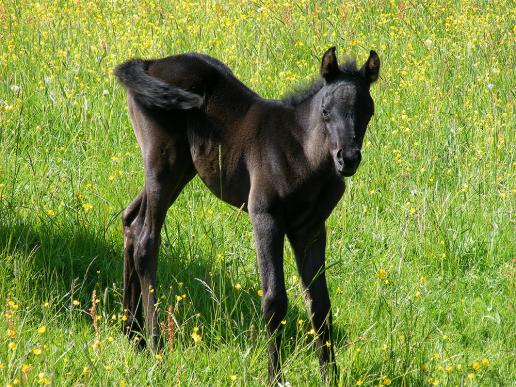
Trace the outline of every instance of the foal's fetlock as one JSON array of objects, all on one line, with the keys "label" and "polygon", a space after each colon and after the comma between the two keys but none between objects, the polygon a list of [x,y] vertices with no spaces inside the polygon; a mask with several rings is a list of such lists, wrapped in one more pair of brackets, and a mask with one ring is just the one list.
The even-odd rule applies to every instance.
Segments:
[{"label": "foal's fetlock", "polygon": [[149,345],[149,349],[154,353],[159,353],[163,351],[164,345],[164,341],[162,336],[158,334],[154,334],[154,335],[147,336],[147,341]]}]

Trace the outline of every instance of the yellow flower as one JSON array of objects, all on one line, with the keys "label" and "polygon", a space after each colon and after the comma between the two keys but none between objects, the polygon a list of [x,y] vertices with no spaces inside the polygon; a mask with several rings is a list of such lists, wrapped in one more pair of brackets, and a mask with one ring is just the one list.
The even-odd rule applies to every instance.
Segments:
[{"label": "yellow flower", "polygon": [[191,336],[195,344],[200,343],[202,339],[201,335],[198,334],[199,327],[194,327],[192,332]]},{"label": "yellow flower", "polygon": [[356,382],[356,385],[359,386],[363,385],[364,381],[362,379],[358,379]]},{"label": "yellow flower", "polygon": [[325,344],[327,347],[331,347],[331,341],[327,340],[325,343]]},{"label": "yellow flower", "polygon": [[314,330],[313,328],[309,330],[308,334],[311,335],[315,336],[316,334],[315,328]]},{"label": "yellow flower", "polygon": [[475,375],[472,373],[468,373],[467,376],[467,378],[471,380],[474,379]]},{"label": "yellow flower", "polygon": [[298,321],[298,325],[302,325],[304,322],[304,320],[300,319]]},{"label": "yellow flower", "polygon": [[286,320],[282,320],[281,323],[282,325],[286,325],[287,321]]},{"label": "yellow flower", "polygon": [[51,381],[44,375],[46,374],[42,372],[38,374],[38,384],[43,385],[50,385],[51,383]]},{"label": "yellow flower", "polygon": [[456,369],[459,370],[461,370],[462,366],[460,363],[456,365]]},{"label": "yellow flower", "polygon": [[382,268],[380,268],[377,273],[376,275],[378,277],[376,278],[383,279],[387,278],[388,274],[388,272]]},{"label": "yellow flower", "polygon": [[488,367],[490,364],[490,362],[488,358],[484,357],[481,361],[481,362],[484,367]]},{"label": "yellow flower", "polygon": [[10,329],[12,328],[8,328],[7,331],[7,335],[10,337],[15,337],[16,335],[16,330],[14,328]]},{"label": "yellow flower", "polygon": [[15,350],[17,348],[17,344],[14,342],[9,342],[8,345],[8,349],[13,350]]},{"label": "yellow flower", "polygon": [[46,331],[46,326],[42,325],[43,326],[38,327],[37,332],[40,334],[44,334]]},{"label": "yellow flower", "polygon": [[80,305],[80,301],[76,300],[73,300],[72,303],[74,306],[79,306]]},{"label": "yellow flower", "polygon": [[21,372],[25,374],[26,374],[31,370],[31,366],[28,364],[23,364],[21,368]]},{"label": "yellow flower", "polygon": [[161,361],[163,358],[162,354],[155,354],[155,356],[154,356],[156,360]]},{"label": "yellow flower", "polygon": [[89,203],[84,203],[82,206],[82,208],[86,211],[88,211],[92,209],[93,207],[93,205]]},{"label": "yellow flower", "polygon": [[49,209],[48,211],[47,209],[47,214],[49,217],[53,217],[55,216],[55,212],[53,210]]},{"label": "yellow flower", "polygon": [[233,374],[229,375],[230,380],[232,381],[236,381],[237,379],[237,375]]},{"label": "yellow flower", "polygon": [[391,380],[390,378],[386,377],[384,377],[382,383],[384,385],[390,385],[392,381]]},{"label": "yellow flower", "polygon": [[261,297],[263,296],[263,290],[261,289],[260,288],[257,292],[258,296]]},{"label": "yellow flower", "polygon": [[241,288],[241,284],[240,283],[236,283],[234,286],[236,290],[240,290]]},{"label": "yellow flower", "polygon": [[1,361],[0,364],[0,370],[2,370],[5,366]]},{"label": "yellow flower", "polygon": [[476,361],[474,361],[471,366],[471,368],[475,371],[479,370],[480,368],[480,363]]},{"label": "yellow flower", "polygon": [[34,348],[32,351],[34,355],[38,356],[42,354],[42,349],[40,348]]},{"label": "yellow flower", "polygon": [[90,372],[88,367],[84,367],[83,369],[83,373],[84,375],[88,375],[89,373]]},{"label": "yellow flower", "polygon": [[412,207],[409,209],[409,213],[412,215],[414,215],[416,212],[416,208]]}]

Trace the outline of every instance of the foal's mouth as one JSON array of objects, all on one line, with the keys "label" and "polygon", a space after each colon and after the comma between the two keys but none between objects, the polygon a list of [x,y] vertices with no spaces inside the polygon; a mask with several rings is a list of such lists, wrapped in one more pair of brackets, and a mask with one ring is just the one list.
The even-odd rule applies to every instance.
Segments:
[{"label": "foal's mouth", "polygon": [[340,176],[345,177],[349,177],[353,176],[356,172],[358,168],[348,168],[350,169],[345,169],[341,171],[339,171]]},{"label": "foal's mouth", "polygon": [[353,165],[336,166],[337,173],[342,177],[351,177],[357,172],[359,164],[358,162],[357,164]]}]

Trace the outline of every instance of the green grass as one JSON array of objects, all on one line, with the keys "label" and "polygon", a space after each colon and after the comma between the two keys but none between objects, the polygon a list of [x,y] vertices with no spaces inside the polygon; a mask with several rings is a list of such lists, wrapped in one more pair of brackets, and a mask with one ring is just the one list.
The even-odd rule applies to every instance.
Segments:
[{"label": "green grass", "polygon": [[[154,2],[79,1],[31,2],[0,0],[0,381],[4,384],[103,385],[264,385],[266,380],[266,340],[257,292],[259,286],[249,217],[215,199],[196,177],[168,212],[159,264],[160,321],[166,321],[166,310],[170,304],[176,324],[173,343],[169,339],[161,359],[146,351],[138,351],[120,332],[123,250],[120,213],[142,187],[142,162],[126,112],[124,93],[110,74],[115,65],[133,56],[154,57],[189,51],[203,52],[224,60],[241,80],[265,97],[276,98],[317,74],[321,54],[331,45],[337,45],[339,56],[354,55],[361,64],[373,48],[382,59],[381,78],[371,89],[377,108],[366,137],[363,163],[356,176],[347,180],[347,191],[328,222],[328,277],[335,319],[335,344],[342,386],[362,381],[364,385],[512,385],[516,384],[514,296],[515,220],[514,30],[516,11],[511,1],[381,2],[291,2],[262,1]],[[284,370],[292,386],[321,385],[291,249],[285,249],[289,304],[285,333]],[[97,293],[98,336],[89,314],[93,290]],[[196,345],[191,336],[195,326],[203,339]]]}]

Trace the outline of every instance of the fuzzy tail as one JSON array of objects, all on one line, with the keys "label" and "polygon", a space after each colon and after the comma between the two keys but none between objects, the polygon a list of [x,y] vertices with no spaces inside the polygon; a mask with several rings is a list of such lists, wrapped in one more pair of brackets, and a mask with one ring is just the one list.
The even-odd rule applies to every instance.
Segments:
[{"label": "fuzzy tail", "polygon": [[201,107],[204,101],[204,97],[169,84],[148,74],[146,70],[151,61],[146,61],[139,59],[132,59],[116,67],[114,71],[115,75],[122,84],[133,92],[137,101],[146,107],[165,110],[182,109],[182,110]]}]

